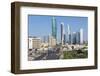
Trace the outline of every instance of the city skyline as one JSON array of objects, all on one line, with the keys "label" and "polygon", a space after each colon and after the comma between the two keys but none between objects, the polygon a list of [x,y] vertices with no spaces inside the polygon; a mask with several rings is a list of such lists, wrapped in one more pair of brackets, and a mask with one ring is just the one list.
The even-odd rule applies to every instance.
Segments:
[{"label": "city skyline", "polygon": [[[57,40],[60,41],[61,39],[60,32],[61,34],[61,24],[63,24],[64,30],[63,32],[66,34],[68,33],[68,31],[71,33],[75,32],[79,32],[81,28],[84,29],[84,33],[82,34],[84,34],[83,39],[85,41],[87,41],[88,38],[87,33],[88,29],[87,31],[88,27],[88,18],[86,17],[79,17],[65,16],[40,16],[42,15],[38,16],[30,15],[28,16],[29,30],[28,28],[29,32],[29,36],[34,36],[39,37],[48,36],[49,34],[55,37],[56,38],[57,36]],[[77,24],[77,28],[76,26]],[[70,29],[70,31],[68,30]]]}]

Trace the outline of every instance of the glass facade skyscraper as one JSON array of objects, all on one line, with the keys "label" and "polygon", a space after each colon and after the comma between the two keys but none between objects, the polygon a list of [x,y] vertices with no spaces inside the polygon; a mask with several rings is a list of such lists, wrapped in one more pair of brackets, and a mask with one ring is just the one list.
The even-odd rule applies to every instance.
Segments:
[{"label": "glass facade skyscraper", "polygon": [[61,26],[61,43],[62,45],[66,43],[65,33],[64,28],[64,23],[62,21]]},{"label": "glass facade skyscraper", "polygon": [[52,20],[52,35],[57,41],[57,25],[55,17],[53,17]]},{"label": "glass facade skyscraper", "polygon": [[76,44],[76,32],[73,32],[72,37],[72,44]]},{"label": "glass facade skyscraper", "polygon": [[76,35],[76,43],[79,44],[80,44],[80,32],[77,32]]},{"label": "glass facade skyscraper", "polygon": [[72,42],[71,31],[71,27],[70,29],[69,25],[67,25],[67,30],[68,38],[67,36],[67,41],[70,45]]}]

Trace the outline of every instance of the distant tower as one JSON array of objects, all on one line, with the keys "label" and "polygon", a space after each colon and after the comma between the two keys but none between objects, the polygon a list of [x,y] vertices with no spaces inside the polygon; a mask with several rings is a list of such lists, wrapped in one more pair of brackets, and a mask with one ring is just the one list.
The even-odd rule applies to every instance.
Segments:
[{"label": "distant tower", "polygon": [[63,33],[64,39],[63,40],[63,44],[66,44],[66,36],[64,26],[63,27]]},{"label": "distant tower", "polygon": [[66,44],[66,34],[64,32],[64,44]]},{"label": "distant tower", "polygon": [[52,35],[57,41],[57,26],[55,17],[53,17],[52,20]]},{"label": "distant tower", "polygon": [[63,46],[64,42],[64,33],[65,35],[64,30],[64,23],[62,21],[61,26],[61,43]]},{"label": "distant tower", "polygon": [[43,41],[42,39],[43,43],[47,43],[48,41],[48,36],[43,36]]},{"label": "distant tower", "polygon": [[43,36],[43,43],[46,43],[46,36]]},{"label": "distant tower", "polygon": [[72,44],[76,44],[77,40],[76,42],[76,32],[73,32],[72,35]]},{"label": "distant tower", "polygon": [[80,32],[76,32],[76,43],[79,44],[80,44]]},{"label": "distant tower", "polygon": [[69,25],[67,25],[67,35],[68,33],[67,39],[67,41],[70,45],[72,43],[71,38],[71,27],[70,29]]},{"label": "distant tower", "polygon": [[81,27],[80,32],[80,44],[83,44],[83,29]]}]

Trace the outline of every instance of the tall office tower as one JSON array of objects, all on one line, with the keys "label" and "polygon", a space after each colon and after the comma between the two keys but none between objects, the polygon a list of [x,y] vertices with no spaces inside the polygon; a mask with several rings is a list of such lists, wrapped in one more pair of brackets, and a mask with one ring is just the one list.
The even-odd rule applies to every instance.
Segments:
[{"label": "tall office tower", "polygon": [[64,42],[64,33],[65,35],[64,30],[64,23],[62,21],[61,26],[61,43],[63,46]]},{"label": "tall office tower", "polygon": [[83,44],[83,29],[81,27],[80,32],[80,44]]},{"label": "tall office tower", "polygon": [[76,32],[73,32],[72,35],[72,44],[76,44]]},{"label": "tall office tower", "polygon": [[76,43],[79,44],[80,44],[80,32],[76,32]]},{"label": "tall office tower", "polygon": [[70,29],[69,25],[67,25],[67,35],[68,33],[67,37],[67,41],[70,45],[72,42],[71,39],[72,41],[71,36],[71,27]]},{"label": "tall office tower", "polygon": [[57,26],[55,17],[53,17],[52,20],[52,35],[57,41]]}]

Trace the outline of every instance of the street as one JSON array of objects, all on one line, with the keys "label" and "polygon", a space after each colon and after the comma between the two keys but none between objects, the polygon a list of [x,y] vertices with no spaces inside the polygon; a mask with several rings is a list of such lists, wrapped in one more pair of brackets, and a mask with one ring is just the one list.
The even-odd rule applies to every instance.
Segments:
[{"label": "street", "polygon": [[34,60],[52,60],[59,59],[61,57],[58,55],[60,51],[60,49],[55,49],[53,50],[49,50],[45,53],[42,54],[38,57],[34,58]]}]

